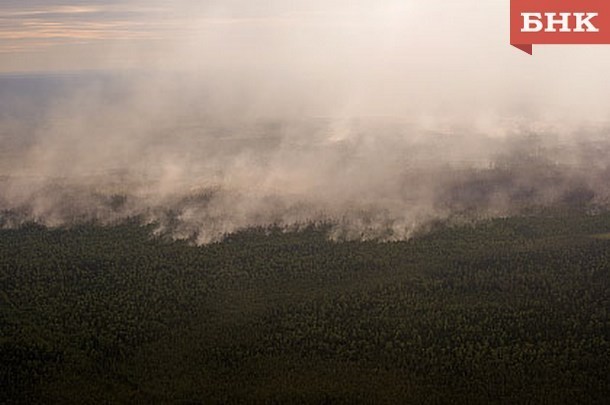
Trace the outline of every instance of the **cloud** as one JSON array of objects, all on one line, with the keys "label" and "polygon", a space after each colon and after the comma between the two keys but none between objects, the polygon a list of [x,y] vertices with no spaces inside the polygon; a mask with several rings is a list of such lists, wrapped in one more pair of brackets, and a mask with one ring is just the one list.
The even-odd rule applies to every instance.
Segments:
[{"label": "cloud", "polygon": [[51,1],[49,2],[26,2],[15,4],[11,2],[0,5],[0,52],[42,52],[52,47],[114,41],[123,41],[153,38],[169,24],[161,19],[163,8],[135,3],[121,4],[117,2],[100,2],[93,4],[86,2]]}]

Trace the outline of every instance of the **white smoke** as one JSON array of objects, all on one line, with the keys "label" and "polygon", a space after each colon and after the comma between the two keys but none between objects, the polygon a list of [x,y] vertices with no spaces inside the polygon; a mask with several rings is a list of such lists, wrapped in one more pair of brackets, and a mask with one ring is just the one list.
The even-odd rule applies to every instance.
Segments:
[{"label": "white smoke", "polygon": [[[238,0],[204,2],[98,4],[106,12],[139,11],[122,42],[109,35],[83,45],[62,46],[14,56],[3,69],[35,70],[97,68],[111,73],[6,76],[0,77],[0,206],[4,226],[15,226],[30,219],[52,226],[94,220],[109,224],[135,215],[159,224],[159,231],[205,243],[249,226],[277,225],[289,228],[310,222],[334,222],[332,237],[402,239],[436,218],[476,218],[520,212],[526,207],[562,204],[607,205],[607,151],[610,53],[601,47],[541,48],[533,59],[509,47],[506,36],[508,17],[500,3],[446,2],[379,1],[247,2]],[[92,11],[77,18],[97,18]],[[74,26],[61,22],[68,33]]]}]

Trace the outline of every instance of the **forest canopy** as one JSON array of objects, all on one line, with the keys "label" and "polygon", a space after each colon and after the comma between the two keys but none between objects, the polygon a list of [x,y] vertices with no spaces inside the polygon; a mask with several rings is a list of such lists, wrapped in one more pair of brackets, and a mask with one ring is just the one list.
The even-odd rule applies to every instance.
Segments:
[{"label": "forest canopy", "polygon": [[271,227],[250,229],[228,236],[224,241],[201,246],[153,234],[154,228],[134,220],[110,226],[85,224],[53,229],[34,224],[0,230],[0,314],[1,402],[15,403],[136,403],[225,403],[230,402],[317,403],[603,403],[610,394],[610,249],[610,214],[566,211],[488,220],[474,224],[439,223],[406,242],[329,241],[327,225],[312,225],[293,232]]}]

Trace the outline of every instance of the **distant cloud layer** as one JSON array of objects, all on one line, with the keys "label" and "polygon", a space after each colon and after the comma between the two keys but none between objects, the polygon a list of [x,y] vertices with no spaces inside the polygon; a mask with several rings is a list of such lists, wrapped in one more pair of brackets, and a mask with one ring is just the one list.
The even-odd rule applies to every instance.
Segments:
[{"label": "distant cloud layer", "polygon": [[0,53],[25,52],[47,52],[49,47],[60,46],[89,44],[93,47],[96,41],[145,39],[154,37],[164,27],[160,18],[164,11],[158,7],[142,5],[138,6],[118,4],[117,2],[106,2],[50,1],[48,2],[25,2],[15,5],[11,2],[0,4]]},{"label": "distant cloud layer", "polygon": [[[276,1],[267,2],[253,6],[250,2],[229,0],[221,1],[217,0],[204,2],[186,1],[163,2],[159,1],[103,1],[64,1],[53,0],[49,1],[10,1],[0,3],[0,53],[41,51],[52,46],[75,44],[92,44],[96,41],[107,40],[162,39],[174,38],[204,24],[249,24],[258,22],[269,23],[281,21],[295,22],[296,18],[304,19],[320,17],[320,13],[329,13],[329,17],[337,17],[332,11],[337,9],[314,2],[305,7],[294,4],[287,7]],[[348,12],[358,8],[358,2],[344,2],[342,12]]]}]

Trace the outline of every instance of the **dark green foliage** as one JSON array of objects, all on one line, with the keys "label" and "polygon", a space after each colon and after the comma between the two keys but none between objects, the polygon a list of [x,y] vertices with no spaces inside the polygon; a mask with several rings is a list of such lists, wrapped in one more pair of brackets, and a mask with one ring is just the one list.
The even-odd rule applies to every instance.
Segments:
[{"label": "dark green foliage", "polygon": [[48,229],[34,224],[0,232],[0,403],[224,403],[228,402],[311,403],[604,403],[610,396],[610,214],[586,215],[575,211],[493,220],[474,225],[448,226],[441,223],[410,241],[392,243],[327,241],[327,226],[311,226],[296,233],[273,229],[251,229],[229,237],[225,242],[200,247],[151,236],[152,228],[133,222],[111,227],[85,225],[64,229]]}]

